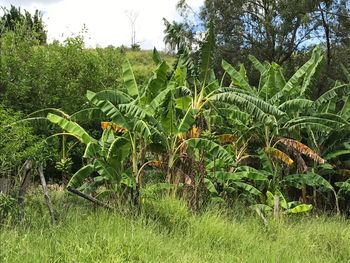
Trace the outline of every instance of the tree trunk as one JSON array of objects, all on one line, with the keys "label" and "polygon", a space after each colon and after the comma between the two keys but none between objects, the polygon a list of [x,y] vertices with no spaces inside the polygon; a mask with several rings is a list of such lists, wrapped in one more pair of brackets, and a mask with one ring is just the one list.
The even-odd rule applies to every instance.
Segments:
[{"label": "tree trunk", "polygon": [[321,13],[322,23],[324,30],[326,39],[327,55],[327,64],[328,68],[331,62],[331,48],[330,35],[330,31],[329,26],[326,15],[325,15],[323,10],[319,4],[319,9]]}]

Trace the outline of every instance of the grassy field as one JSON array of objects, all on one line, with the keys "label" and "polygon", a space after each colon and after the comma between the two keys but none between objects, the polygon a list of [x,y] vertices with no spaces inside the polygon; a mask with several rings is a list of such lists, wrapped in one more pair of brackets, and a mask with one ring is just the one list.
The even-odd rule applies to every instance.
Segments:
[{"label": "grassy field", "polygon": [[52,228],[43,202],[37,198],[27,201],[30,203],[25,221],[22,225],[4,224],[0,229],[0,262],[188,262],[350,262],[350,222],[340,218],[333,218],[309,216],[289,218],[285,218],[280,222],[270,221],[269,226],[264,226],[261,221],[253,215],[236,213],[232,215],[225,215],[217,209],[213,208],[202,214],[196,215],[189,213],[186,206],[182,202],[164,199],[153,203],[149,202],[145,205],[141,216],[134,216],[119,212],[110,212],[94,208],[83,202],[76,202],[70,204],[73,199],[67,201],[54,206],[60,211],[60,223]]}]

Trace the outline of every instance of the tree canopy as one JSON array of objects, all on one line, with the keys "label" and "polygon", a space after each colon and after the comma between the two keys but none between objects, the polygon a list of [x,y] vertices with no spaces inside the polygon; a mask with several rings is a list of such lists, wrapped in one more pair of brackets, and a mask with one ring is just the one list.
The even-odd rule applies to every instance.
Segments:
[{"label": "tree canopy", "polygon": [[25,9],[23,13],[20,7],[16,7],[12,5],[9,9],[2,7],[4,13],[0,19],[0,37],[6,32],[11,31],[15,31],[20,32],[25,35],[28,35],[37,40],[41,44],[46,44],[47,40],[47,35],[44,24],[42,19],[42,15],[39,10],[36,10],[33,15]]}]

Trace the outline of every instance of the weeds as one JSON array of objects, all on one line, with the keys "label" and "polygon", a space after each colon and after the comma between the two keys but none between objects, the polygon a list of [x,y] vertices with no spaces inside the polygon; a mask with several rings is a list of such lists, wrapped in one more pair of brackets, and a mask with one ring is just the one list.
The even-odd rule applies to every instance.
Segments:
[{"label": "weeds", "polygon": [[[272,221],[266,227],[254,213],[243,215],[236,213],[227,213],[224,208],[212,207],[197,215],[190,213],[185,202],[169,198],[153,201],[145,202],[140,216],[136,217],[116,212],[109,212],[99,208],[93,210],[71,196],[59,192],[53,194],[53,201],[59,213],[66,213],[57,226],[50,226],[50,219],[41,196],[32,193],[28,201],[27,218],[32,218],[22,225],[7,224],[0,229],[0,262],[346,262],[350,257],[350,222],[342,218],[314,217],[284,217],[284,221]],[[69,209],[65,209],[68,202],[72,203]]]}]

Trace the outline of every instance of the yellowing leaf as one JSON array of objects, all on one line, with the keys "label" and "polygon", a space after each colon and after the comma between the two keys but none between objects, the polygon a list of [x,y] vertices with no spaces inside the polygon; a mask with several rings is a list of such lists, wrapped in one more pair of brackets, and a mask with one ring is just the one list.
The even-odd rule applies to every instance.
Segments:
[{"label": "yellowing leaf", "polygon": [[271,147],[265,147],[264,149],[266,153],[275,158],[280,160],[289,166],[293,165],[294,161],[286,154],[278,149]]},{"label": "yellowing leaf", "polygon": [[237,137],[231,134],[221,134],[223,135],[219,135],[218,138],[220,143],[223,144],[232,143],[236,141],[237,139]]},{"label": "yellowing leaf", "polygon": [[162,164],[162,162],[158,160],[153,160],[155,161],[151,161],[147,164],[152,167],[161,168]]},{"label": "yellowing leaf", "polygon": [[193,126],[189,132],[189,138],[198,138],[200,137],[200,133],[201,131],[199,127]]},{"label": "yellowing leaf", "polygon": [[124,133],[128,131],[128,129],[122,127],[114,123],[108,122],[101,122],[101,126],[102,130],[105,130],[108,129],[112,124],[112,128],[115,132],[120,133]]}]

